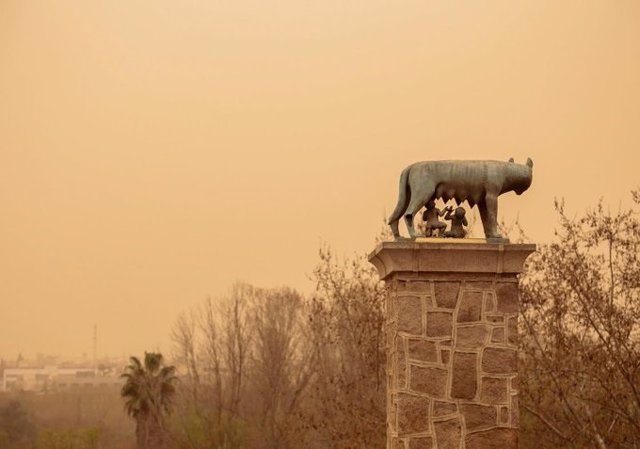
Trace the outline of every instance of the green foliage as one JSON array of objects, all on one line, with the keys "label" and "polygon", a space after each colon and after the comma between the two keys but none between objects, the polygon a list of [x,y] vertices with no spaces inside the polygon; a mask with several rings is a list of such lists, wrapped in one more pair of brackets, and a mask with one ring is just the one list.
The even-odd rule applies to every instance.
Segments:
[{"label": "green foliage", "polygon": [[7,432],[3,430],[0,430],[0,449],[9,449],[10,445],[9,436]]},{"label": "green foliage", "polygon": [[[122,401],[116,388],[80,388],[42,394],[31,392],[18,392],[0,393],[0,411],[8,408],[11,403],[19,402],[21,413],[27,416],[28,425],[23,427],[18,440],[11,440],[7,432],[0,430],[0,449],[35,449],[37,440],[41,444],[48,444],[64,436],[51,435],[60,432],[70,434],[73,444],[81,448],[118,449],[133,449],[135,442],[132,424],[122,412]],[[0,429],[10,421],[0,418]]]},{"label": "green foliage", "polygon": [[17,401],[11,401],[0,409],[0,447],[19,447],[28,443],[35,437],[35,427],[31,418],[24,409],[21,402]]},{"label": "green foliage", "polygon": [[247,426],[240,420],[227,413],[223,413],[222,417],[215,417],[211,414],[206,414],[191,412],[176,419],[173,431],[176,449],[244,449],[248,447],[249,438]]},{"label": "green foliage", "polygon": [[125,400],[125,408],[128,414],[135,419],[139,417],[155,416],[159,413],[170,413],[177,379],[175,375],[175,366],[163,366],[163,356],[159,353],[145,353],[144,364],[137,357],[130,357],[131,362],[122,375],[126,381],[120,393]]},{"label": "green foliage", "polygon": [[97,428],[92,427],[84,430],[72,430],[48,429],[40,432],[35,444],[34,449],[99,449],[100,436]]},{"label": "green foliage", "polygon": [[130,362],[122,376],[126,381],[121,390],[121,395],[125,402],[125,411],[136,421],[136,437],[139,448],[144,449],[162,449],[167,443],[168,436],[165,427],[165,416],[171,412],[177,379],[174,366],[165,366],[162,354],[145,352],[144,363],[135,357],[130,357]]}]

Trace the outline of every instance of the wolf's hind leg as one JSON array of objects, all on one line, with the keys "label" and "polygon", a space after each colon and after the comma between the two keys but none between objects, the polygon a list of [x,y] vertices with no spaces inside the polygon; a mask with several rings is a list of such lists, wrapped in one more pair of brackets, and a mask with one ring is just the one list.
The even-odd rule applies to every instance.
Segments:
[{"label": "wolf's hind leg", "polygon": [[415,230],[414,225],[414,220],[413,222],[414,215],[408,213],[404,215],[405,223],[411,239],[415,239],[418,236]]},{"label": "wolf's hind leg", "polygon": [[422,178],[412,171],[409,175],[408,184],[410,192],[410,200],[408,206],[405,210],[404,217],[407,228],[411,238],[414,239],[418,237],[414,225],[414,218],[418,212],[434,194],[435,186],[432,182],[427,179]]},{"label": "wolf's hind leg", "polygon": [[418,237],[414,224],[414,218],[419,211],[423,206],[426,201],[422,201],[422,197],[414,196],[411,201],[407,210],[404,216],[406,225],[411,238],[414,239]]}]

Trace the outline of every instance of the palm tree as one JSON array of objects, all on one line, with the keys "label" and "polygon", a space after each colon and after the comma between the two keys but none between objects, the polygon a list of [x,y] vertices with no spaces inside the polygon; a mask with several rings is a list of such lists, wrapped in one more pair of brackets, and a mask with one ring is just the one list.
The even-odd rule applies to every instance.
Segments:
[{"label": "palm tree", "polygon": [[122,376],[125,381],[120,393],[125,402],[125,411],[136,421],[136,436],[138,447],[142,449],[161,449],[166,447],[167,433],[165,427],[165,416],[171,413],[175,391],[175,383],[177,379],[174,366],[164,366],[162,353],[145,352],[144,364],[136,357],[131,357],[130,362]]}]

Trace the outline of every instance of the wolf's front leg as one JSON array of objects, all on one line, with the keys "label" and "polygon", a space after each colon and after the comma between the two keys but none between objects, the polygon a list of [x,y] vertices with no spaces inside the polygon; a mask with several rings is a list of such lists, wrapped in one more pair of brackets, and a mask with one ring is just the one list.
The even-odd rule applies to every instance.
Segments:
[{"label": "wolf's front leg", "polygon": [[487,194],[484,200],[480,203],[478,205],[483,226],[486,238],[502,238],[497,229],[497,214],[498,200],[497,195],[491,194]]}]

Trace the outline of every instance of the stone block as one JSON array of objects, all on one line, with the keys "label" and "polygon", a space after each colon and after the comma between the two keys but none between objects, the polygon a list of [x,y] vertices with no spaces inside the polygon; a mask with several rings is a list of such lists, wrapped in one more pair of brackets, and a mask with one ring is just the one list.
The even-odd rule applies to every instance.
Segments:
[{"label": "stone block", "polygon": [[517,365],[516,352],[514,349],[502,348],[488,347],[483,350],[481,367],[483,371],[487,373],[493,373],[508,374],[517,373]]},{"label": "stone block", "polygon": [[441,360],[444,365],[448,364],[450,359],[450,352],[452,352],[448,349],[442,349],[441,352]]},{"label": "stone block", "polygon": [[405,288],[408,291],[428,294],[430,291],[430,287],[429,282],[425,281],[417,280],[413,280],[409,281],[406,281]]},{"label": "stone block", "polygon": [[485,314],[490,313],[495,313],[496,311],[496,299],[493,293],[485,293],[484,302],[484,310]]},{"label": "stone block", "polygon": [[389,442],[389,449],[406,449],[406,447],[403,441],[396,437],[390,437]]},{"label": "stone block", "polygon": [[412,395],[404,393],[398,393],[394,396],[397,409],[397,431],[399,436],[428,432],[429,430],[429,410],[430,400],[424,397]]},{"label": "stone block", "polygon": [[493,291],[494,287],[493,282],[487,281],[469,281],[465,284],[471,289],[475,289],[489,291]]},{"label": "stone block", "polygon": [[457,315],[457,323],[468,322],[477,322],[481,320],[481,316],[483,304],[483,293],[479,291],[473,291],[463,290],[462,296]]},{"label": "stone block", "polygon": [[518,313],[519,309],[519,298],[518,285],[515,283],[500,283],[496,286],[497,302],[497,308],[499,312],[506,313]]},{"label": "stone block", "polygon": [[395,308],[397,313],[397,331],[402,332],[406,332],[411,334],[422,335],[422,300],[420,297],[412,296],[399,296],[397,299]]},{"label": "stone block", "polygon": [[508,425],[509,421],[510,412],[508,407],[504,406],[500,407],[500,412],[499,421],[500,425]]},{"label": "stone block", "polygon": [[434,417],[440,417],[456,413],[457,411],[457,405],[452,402],[438,401],[434,401],[433,414]]},{"label": "stone block", "polygon": [[391,322],[387,321],[384,326],[385,342],[386,346],[390,348],[394,348],[394,340],[396,336],[394,329],[391,328]]},{"label": "stone block", "polygon": [[385,301],[385,313],[387,317],[392,317],[396,316],[395,311],[395,304],[397,300],[397,298],[392,295],[388,295]]},{"label": "stone block", "polygon": [[483,403],[495,405],[498,404],[508,404],[509,400],[509,387],[508,385],[509,379],[505,378],[496,378],[484,376],[481,380],[481,388],[480,399]]},{"label": "stone block", "polygon": [[438,449],[461,449],[461,427],[459,419],[456,418],[444,421],[437,421],[433,423],[436,441]]},{"label": "stone block", "polygon": [[[395,394],[391,393],[387,398],[386,408],[387,418],[392,417],[391,419],[387,419],[387,435],[393,435],[397,434],[397,418],[398,414],[397,409],[397,404],[395,400]],[[391,399],[388,398],[391,397]]]},{"label": "stone block", "polygon": [[505,339],[505,335],[504,328],[502,327],[497,327],[492,330],[492,334],[491,341],[493,343],[504,343]]},{"label": "stone block", "polygon": [[444,398],[446,393],[446,389],[448,372],[445,368],[426,367],[411,365],[410,370],[410,389],[416,392],[427,394],[434,398]]},{"label": "stone block", "polygon": [[516,346],[519,342],[518,336],[517,317],[509,317],[507,323],[507,331],[508,335],[507,342]]},{"label": "stone block", "polygon": [[407,360],[404,342],[404,338],[400,336],[396,336],[396,361],[395,370],[397,382],[397,387],[402,389],[406,388],[407,376]]},{"label": "stone block", "polygon": [[456,332],[457,336],[456,341],[456,348],[465,349],[477,349],[482,347],[485,345],[487,337],[489,333],[489,327],[483,324],[476,324],[478,325],[464,326],[458,326]]},{"label": "stone block", "polygon": [[451,394],[451,398],[471,400],[475,398],[477,390],[477,379],[478,375],[476,365],[478,356],[474,353],[464,353],[455,351],[453,355],[452,373]]},{"label": "stone block", "polygon": [[511,394],[517,394],[519,391],[519,381],[517,376],[510,378],[510,388]]},{"label": "stone block", "polygon": [[437,362],[437,349],[435,343],[424,339],[420,339],[408,338],[408,354],[410,359],[422,361],[427,362]]},{"label": "stone block", "polygon": [[466,438],[465,445],[465,449],[518,449],[518,435],[516,429],[504,428],[495,428],[488,430],[469,434]]},{"label": "stone block", "polygon": [[452,334],[452,312],[427,312],[427,321],[426,325],[427,329],[426,334],[430,337],[450,337]]},{"label": "stone block", "polygon": [[461,404],[461,412],[464,418],[465,426],[468,433],[479,430],[488,429],[497,426],[497,415],[496,408],[492,406],[473,404]]},{"label": "stone block", "polygon": [[430,437],[413,437],[408,440],[408,449],[433,449],[433,439]]},{"label": "stone block", "polygon": [[458,298],[460,286],[460,282],[435,282],[434,287],[436,303],[438,307],[454,309],[456,306]]},{"label": "stone block", "polygon": [[511,403],[510,407],[511,415],[511,426],[516,428],[519,427],[519,407],[518,396],[512,394],[511,399]]},{"label": "stone block", "polygon": [[430,295],[428,296],[424,296],[425,300],[425,304],[426,308],[427,311],[435,308],[436,306],[437,308],[435,301],[434,296]]}]

